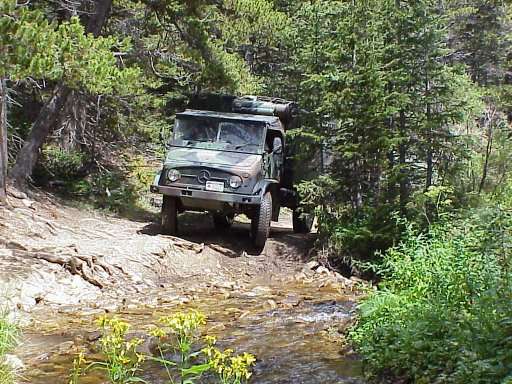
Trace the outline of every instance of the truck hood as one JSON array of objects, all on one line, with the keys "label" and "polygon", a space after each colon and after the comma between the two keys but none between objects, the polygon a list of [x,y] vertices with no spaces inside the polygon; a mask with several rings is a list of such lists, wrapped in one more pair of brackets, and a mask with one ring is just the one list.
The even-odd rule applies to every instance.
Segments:
[{"label": "truck hood", "polygon": [[166,157],[165,164],[172,166],[192,165],[205,166],[229,166],[237,168],[251,168],[261,159],[261,155],[235,152],[220,151],[205,149],[172,147],[168,152]]}]

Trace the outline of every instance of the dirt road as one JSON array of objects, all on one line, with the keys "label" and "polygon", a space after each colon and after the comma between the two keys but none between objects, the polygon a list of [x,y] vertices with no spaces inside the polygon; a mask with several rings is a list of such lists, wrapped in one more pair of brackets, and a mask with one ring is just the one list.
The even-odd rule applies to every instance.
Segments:
[{"label": "dirt road", "polygon": [[0,298],[10,307],[26,312],[46,306],[101,304],[107,306],[121,301],[123,297],[141,293],[145,290],[185,282],[189,285],[206,281],[212,284],[225,285],[233,281],[246,282],[264,275],[271,279],[291,278],[298,273],[309,259],[314,237],[293,234],[290,215],[283,214],[279,223],[273,223],[270,238],[262,255],[250,255],[249,223],[237,221],[229,231],[219,232],[214,229],[212,220],[207,214],[189,214],[180,218],[180,238],[159,235],[159,226],[156,222],[134,221],[105,215],[96,211],[86,211],[56,203],[54,197],[39,193],[35,199],[10,197],[10,208],[0,208]]}]

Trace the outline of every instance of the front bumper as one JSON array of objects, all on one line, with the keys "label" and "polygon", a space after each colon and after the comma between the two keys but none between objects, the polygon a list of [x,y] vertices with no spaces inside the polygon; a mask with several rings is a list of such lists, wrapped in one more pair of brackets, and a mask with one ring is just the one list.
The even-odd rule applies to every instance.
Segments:
[{"label": "front bumper", "polygon": [[170,196],[185,198],[204,200],[217,201],[221,202],[242,204],[249,205],[259,205],[261,202],[261,197],[258,195],[246,195],[221,192],[216,192],[192,189],[156,185],[152,185],[150,189],[152,193],[158,193]]}]

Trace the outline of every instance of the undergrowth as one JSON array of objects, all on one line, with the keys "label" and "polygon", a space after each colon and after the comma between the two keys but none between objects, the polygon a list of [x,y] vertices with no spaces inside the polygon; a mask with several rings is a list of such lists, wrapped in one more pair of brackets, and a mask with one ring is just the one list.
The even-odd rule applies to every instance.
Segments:
[{"label": "undergrowth", "polygon": [[149,187],[154,177],[156,170],[146,160],[142,155],[122,154],[111,154],[112,162],[105,166],[93,161],[84,153],[79,150],[64,150],[54,145],[47,145],[42,152],[35,174],[34,179],[39,185],[48,186],[53,191],[68,199],[89,205],[95,208],[102,209],[123,215],[132,218],[146,214],[150,208],[149,199]]},{"label": "undergrowth", "polygon": [[367,374],[380,380],[399,378],[418,383],[500,383],[507,384],[512,383],[512,275],[511,269],[512,229],[512,211],[508,208],[496,206],[471,211],[463,217],[450,217],[432,225],[427,233],[419,233],[410,224],[401,243],[384,254],[380,272],[383,280],[378,289],[359,305],[359,322],[351,332],[351,338],[363,357]]},{"label": "undergrowth", "polygon": [[17,343],[18,337],[18,330],[17,326],[10,321],[5,313],[0,313],[0,384],[14,384],[15,376],[10,367],[6,362],[6,355],[14,349]]}]

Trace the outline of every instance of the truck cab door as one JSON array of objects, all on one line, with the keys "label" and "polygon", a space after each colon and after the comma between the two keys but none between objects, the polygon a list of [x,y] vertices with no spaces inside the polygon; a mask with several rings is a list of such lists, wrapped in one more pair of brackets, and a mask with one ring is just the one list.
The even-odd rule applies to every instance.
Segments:
[{"label": "truck cab door", "polygon": [[267,130],[267,136],[265,142],[265,152],[264,156],[265,172],[265,177],[280,182],[282,176],[284,163],[284,159],[283,142],[280,132],[272,130]]}]

